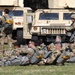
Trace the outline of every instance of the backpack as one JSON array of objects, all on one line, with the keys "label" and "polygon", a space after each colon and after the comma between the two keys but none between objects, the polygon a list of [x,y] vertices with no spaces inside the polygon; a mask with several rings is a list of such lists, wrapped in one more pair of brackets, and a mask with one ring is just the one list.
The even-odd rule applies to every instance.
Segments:
[{"label": "backpack", "polygon": [[13,20],[11,16],[7,17],[3,16],[5,20],[5,24],[12,25],[13,24]]},{"label": "backpack", "polygon": [[7,17],[3,16],[5,20],[4,29],[4,33],[7,35],[12,33],[12,28],[13,20],[11,16]]},{"label": "backpack", "polygon": [[36,64],[41,60],[36,57],[40,55],[38,51],[36,50],[34,50],[35,53],[34,54],[30,59],[30,63],[32,64]]}]

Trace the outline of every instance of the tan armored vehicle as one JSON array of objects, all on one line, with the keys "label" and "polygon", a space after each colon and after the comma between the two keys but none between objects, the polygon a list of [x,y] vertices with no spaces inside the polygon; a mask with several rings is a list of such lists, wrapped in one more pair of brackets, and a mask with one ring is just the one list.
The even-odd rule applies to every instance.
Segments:
[{"label": "tan armored vehicle", "polygon": [[[66,35],[66,29],[69,28],[72,22],[71,20],[71,16],[72,12],[75,13],[71,10],[63,9],[59,10],[61,9],[38,9],[34,14],[34,19],[33,17],[34,20],[32,24],[32,26],[29,26],[31,27],[30,30],[29,29],[28,27],[29,32],[30,31],[29,33],[32,33],[29,35],[33,35],[31,36],[35,38],[35,36],[40,38],[41,37],[45,38],[46,40],[51,42],[55,40],[56,36],[59,35],[61,36],[63,41],[65,41]],[[24,32],[26,32],[25,30]]]},{"label": "tan armored vehicle", "polygon": [[[44,41],[51,42],[55,41],[56,36],[59,35],[61,36],[62,40],[62,42],[68,42],[70,37],[68,37],[67,33],[66,33],[69,28],[71,28],[72,21],[71,20],[71,16],[74,12],[75,14],[75,11],[72,9],[69,8],[74,7],[74,4],[71,4],[71,1],[68,0],[56,0],[58,1],[54,0],[48,0],[49,2],[49,8],[51,9],[39,9],[36,11],[35,12],[33,17],[33,21],[31,25],[30,23],[28,26],[25,24],[24,25],[24,33],[23,37],[26,39],[35,39],[36,40],[40,38],[41,37],[43,37]],[[29,15],[31,14],[27,15],[27,18]],[[75,0],[72,1],[73,2]],[[25,23],[27,22],[23,22]],[[32,17],[32,14],[31,15]]]},{"label": "tan armored vehicle", "polygon": [[[10,11],[9,15],[12,16],[13,20],[12,30],[17,32],[13,33],[15,34],[16,33],[17,40],[18,42],[22,42],[23,38],[23,22],[24,14],[32,12],[32,9],[28,7],[23,7],[23,0],[6,0],[8,1],[4,0],[0,0],[0,17],[4,14],[3,10],[5,9],[9,9]],[[14,38],[14,35],[13,36]]]}]

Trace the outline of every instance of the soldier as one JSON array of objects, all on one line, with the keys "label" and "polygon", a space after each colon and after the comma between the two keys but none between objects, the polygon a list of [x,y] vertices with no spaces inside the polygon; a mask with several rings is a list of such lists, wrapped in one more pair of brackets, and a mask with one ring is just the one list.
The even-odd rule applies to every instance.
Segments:
[{"label": "soldier", "polygon": [[68,61],[66,62],[75,63],[75,44],[71,44],[70,47],[70,48],[72,51],[71,52],[70,59],[66,60]]},{"label": "soldier", "polygon": [[[1,65],[4,66],[2,65],[6,66],[19,65],[25,65],[29,64],[29,57],[31,53],[32,55],[31,51],[33,51],[29,48],[27,47],[29,46],[24,46],[26,47],[20,47],[22,48],[16,47],[15,49],[9,50],[5,50],[4,53],[4,57],[1,58]],[[3,65],[3,63],[4,63],[4,64]]]},{"label": "soldier", "polygon": [[4,9],[4,14],[1,19],[4,26],[4,31],[6,34],[7,35],[11,33],[12,31],[12,22],[13,24],[12,18],[13,17],[9,16],[9,9]]},{"label": "soldier", "polygon": [[72,14],[71,17],[72,23],[70,27],[70,30],[68,30],[72,32],[70,33],[72,33],[70,38],[70,42],[75,42],[75,14]]},{"label": "soldier", "polygon": [[[38,50],[35,45],[35,42],[31,40],[29,43],[29,45],[24,46],[26,47],[17,48],[13,50],[7,51],[9,50],[5,51],[5,56],[3,60],[2,58],[2,63],[5,63],[4,64],[4,66],[8,66],[17,65],[26,65],[30,63],[31,64],[37,64],[40,60],[40,59],[36,57],[40,55],[39,54]],[[2,65],[3,65],[3,64],[2,64]]]},{"label": "soldier", "polygon": [[57,65],[64,65],[65,62],[71,57],[71,53],[72,51],[70,47],[68,45],[67,48],[64,50],[63,50],[61,54],[58,58],[56,62],[57,62]]},{"label": "soldier", "polygon": [[[1,18],[2,23],[3,27],[3,31],[5,34],[3,41],[4,40],[5,40],[6,35],[8,39],[8,43],[9,47],[10,47],[10,44],[12,48],[12,41],[11,37],[12,29],[12,22],[13,24],[12,18],[13,17],[9,16],[9,9],[4,9],[3,13],[4,11],[4,14]],[[11,48],[10,48],[10,49],[11,49]]]},{"label": "soldier", "polygon": [[55,48],[51,45],[49,49],[53,49],[47,53],[47,57],[43,60],[45,64],[53,64],[57,65],[55,64],[60,65],[64,65],[64,64],[66,61],[67,60],[70,58],[71,52],[70,48],[66,48],[66,50],[61,50],[63,51],[56,49],[58,48]]},{"label": "soldier", "polygon": [[49,46],[48,44],[48,49],[46,53],[44,53],[44,57],[42,58],[43,64],[55,64],[56,62],[55,61],[60,54],[60,51],[58,50],[56,50],[56,48],[54,44],[52,42]]},{"label": "soldier", "polygon": [[[13,50],[6,50],[4,53],[5,56],[1,59],[1,61],[2,65],[6,66],[19,65],[25,65],[29,64],[29,59],[27,55],[28,54],[22,54],[25,52],[25,53],[29,53],[30,51],[29,47],[28,50],[26,48],[26,52],[25,50],[24,52],[25,48],[17,48]],[[4,64],[3,65],[3,63],[4,63]]]},{"label": "soldier", "polygon": [[[69,59],[68,52],[69,51],[65,51],[65,53],[62,49],[62,45],[60,36],[57,36],[55,42],[55,44],[51,43],[52,44],[48,45],[48,50],[50,50],[46,53],[45,58],[44,60],[45,64],[58,64],[61,63],[59,64],[64,64],[65,60]],[[62,57],[65,56],[67,58]]]},{"label": "soldier", "polygon": [[48,64],[56,64],[56,61],[59,56],[60,56],[61,52],[60,51],[56,49],[55,45],[51,44],[49,49],[51,50],[47,52],[49,53],[47,53],[48,55],[47,54],[45,63]]},{"label": "soldier", "polygon": [[29,41],[29,47],[33,49],[34,51],[33,55],[34,56],[30,57],[30,63],[33,64],[37,64],[40,60],[37,56],[41,55],[40,54],[39,51],[35,45],[35,41],[34,40],[30,40],[32,41]]},{"label": "soldier", "polygon": [[50,64],[56,64],[57,57],[58,58],[61,54],[62,46],[61,41],[61,37],[60,36],[56,36],[56,38],[55,42],[50,44],[49,46],[48,44],[48,50],[50,50],[46,53],[46,57],[47,57],[45,61],[45,63]]}]

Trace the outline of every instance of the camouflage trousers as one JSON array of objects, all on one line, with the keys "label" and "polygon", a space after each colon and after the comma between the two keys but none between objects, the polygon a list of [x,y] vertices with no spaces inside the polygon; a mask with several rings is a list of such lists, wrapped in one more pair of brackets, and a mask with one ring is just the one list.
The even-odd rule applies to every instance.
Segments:
[{"label": "camouflage trousers", "polygon": [[0,66],[15,66],[19,65],[17,66],[21,65],[25,65],[29,64],[29,60],[27,56],[19,56],[15,58],[9,58],[9,59],[5,61],[1,60],[0,62]]},{"label": "camouflage trousers", "polygon": [[57,58],[61,53],[59,50],[57,50],[53,52],[48,53],[50,52],[46,53],[48,54],[49,53],[48,57],[46,59],[46,63],[48,64],[52,64]]},{"label": "camouflage trousers", "polygon": [[62,51],[64,52],[62,53],[61,54],[57,60],[57,62],[56,60],[57,64],[62,64],[63,66],[67,59],[68,60],[70,57],[70,52],[66,51]]},{"label": "camouflage trousers", "polygon": [[71,58],[67,60],[67,62],[74,63],[75,63],[75,56],[71,57],[69,57]]}]

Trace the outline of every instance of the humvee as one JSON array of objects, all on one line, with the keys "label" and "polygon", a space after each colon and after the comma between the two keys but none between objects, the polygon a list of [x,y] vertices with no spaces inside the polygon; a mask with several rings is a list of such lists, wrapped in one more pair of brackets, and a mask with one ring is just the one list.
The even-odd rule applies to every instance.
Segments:
[{"label": "humvee", "polygon": [[[26,13],[28,13],[32,12],[32,9],[29,7],[24,7],[23,4],[23,0],[6,0],[8,1],[4,0],[0,0],[0,18],[2,16],[4,12],[2,11],[5,9],[9,9],[10,11],[9,15],[12,16],[13,20],[12,31],[13,35],[12,36],[14,39],[16,37],[18,42],[21,43],[23,39],[23,17],[25,16],[22,16]],[[9,31],[8,30],[8,32],[9,32]],[[14,36],[14,34],[15,34],[15,35]]]},{"label": "humvee", "polygon": [[[71,10],[72,6],[74,9],[74,4],[70,3],[72,2],[68,0],[56,0],[58,1],[54,0],[48,0],[49,5],[49,9],[38,9],[33,13],[35,14],[28,14],[26,15],[28,19],[28,16],[32,16],[34,18],[31,18],[32,22],[32,24],[28,22],[30,21],[27,22],[27,23],[28,25],[25,24],[26,22],[24,22],[24,30],[23,38],[28,39],[32,39],[37,40],[41,38],[42,37],[45,42],[54,42],[57,35],[61,36],[62,40],[62,42],[70,42],[71,34],[70,36],[71,32],[70,34],[67,30],[72,28],[71,26],[72,22],[71,19],[71,15],[75,13],[75,12],[72,8]],[[73,2],[75,0],[71,1]]]},{"label": "humvee", "polygon": [[[31,27],[26,29],[29,31],[29,32],[31,36],[31,38],[36,39],[42,37],[43,37],[45,41],[49,42],[53,42],[55,39],[57,35],[61,36],[63,42],[68,41],[66,40],[67,36],[66,33],[66,29],[70,29],[69,28],[72,22],[71,20],[71,16],[74,12],[75,13],[73,10],[63,9],[37,9],[39,10],[35,11],[33,18],[34,16],[33,20],[34,18],[32,25],[31,25],[27,27]],[[26,31],[24,31],[25,35],[24,34],[25,39],[27,35],[26,36]],[[25,26],[24,28],[26,28]],[[29,34],[28,35],[29,37]]]}]

